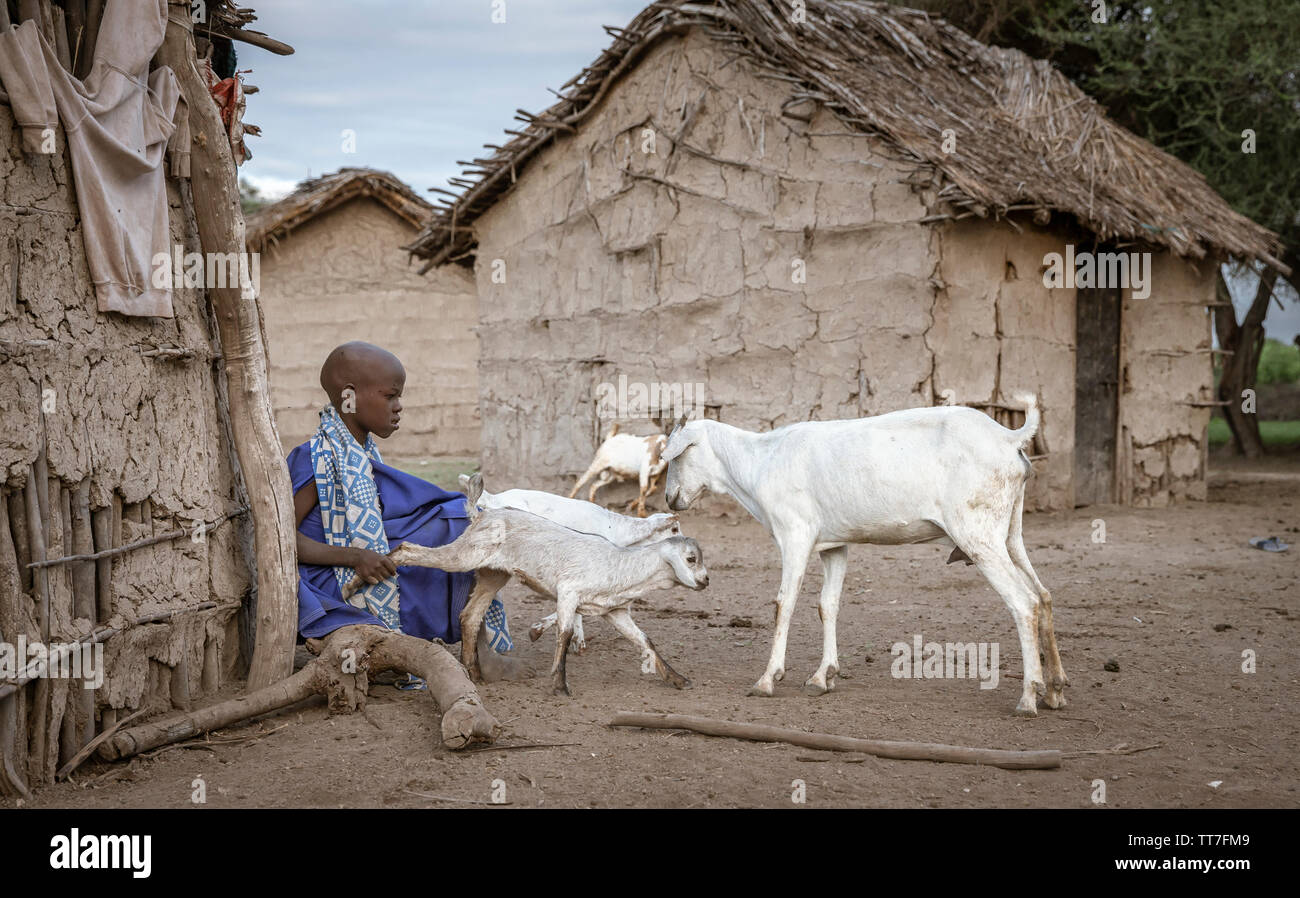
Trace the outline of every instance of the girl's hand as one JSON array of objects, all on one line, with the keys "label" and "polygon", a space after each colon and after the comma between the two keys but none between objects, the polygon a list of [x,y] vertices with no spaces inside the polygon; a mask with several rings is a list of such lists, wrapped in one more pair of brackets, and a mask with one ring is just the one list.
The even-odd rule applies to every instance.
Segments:
[{"label": "girl's hand", "polygon": [[397,571],[396,566],[388,556],[363,548],[356,548],[357,557],[352,566],[367,584],[375,584],[384,579],[395,575]]}]

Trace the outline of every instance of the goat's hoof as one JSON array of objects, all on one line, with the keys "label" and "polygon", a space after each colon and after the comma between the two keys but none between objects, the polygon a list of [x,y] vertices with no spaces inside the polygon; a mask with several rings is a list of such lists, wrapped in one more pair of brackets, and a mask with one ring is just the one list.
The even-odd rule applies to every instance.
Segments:
[{"label": "goat's hoof", "polygon": [[1037,718],[1037,711],[1035,703],[1022,699],[1015,709],[1015,715],[1019,717],[1028,718]]},{"label": "goat's hoof", "polygon": [[669,675],[664,678],[666,682],[674,688],[679,690],[689,688],[692,684],[689,679],[671,670]]},{"label": "goat's hoof", "polygon": [[761,680],[750,688],[748,695],[762,697],[772,697],[774,693],[774,686],[770,681]]},{"label": "goat's hoof", "polygon": [[834,689],[834,681],[829,679],[824,683],[819,681],[814,677],[806,681],[803,687],[804,694],[810,697],[818,697],[826,694],[830,692]]},{"label": "goat's hoof", "polygon": [[587,643],[584,639],[580,640],[575,638],[570,644],[570,651],[579,654],[584,654],[587,649]]},{"label": "goat's hoof", "polygon": [[545,631],[546,627],[539,625],[535,625],[529,629],[529,637],[530,641],[535,642],[542,636]]},{"label": "goat's hoof", "polygon": [[552,692],[555,696],[566,697],[571,697],[571,692],[567,684],[553,686]]},{"label": "goat's hoof", "polygon": [[1042,699],[1044,705],[1048,708],[1054,710],[1059,710],[1067,706],[1067,702],[1063,694],[1058,691],[1049,691]]}]

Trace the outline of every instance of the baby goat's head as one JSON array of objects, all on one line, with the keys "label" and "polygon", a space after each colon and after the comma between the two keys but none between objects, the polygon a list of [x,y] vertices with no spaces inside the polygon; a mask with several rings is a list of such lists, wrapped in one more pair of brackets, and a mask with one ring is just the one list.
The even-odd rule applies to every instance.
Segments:
[{"label": "baby goat's head", "polygon": [[669,508],[675,511],[686,509],[708,489],[716,459],[708,442],[707,421],[697,420],[675,429],[670,436],[662,457],[668,464],[665,482],[665,495]]},{"label": "baby goat's head", "polygon": [[704,564],[702,549],[694,539],[679,536],[670,538],[658,544],[660,555],[672,568],[676,581],[694,590],[704,589],[708,584],[708,574]]},{"label": "baby goat's head", "polygon": [[659,542],[672,537],[682,535],[679,519],[676,514],[662,513],[655,513],[644,519],[646,529],[643,536],[634,541],[631,545],[647,545]]}]

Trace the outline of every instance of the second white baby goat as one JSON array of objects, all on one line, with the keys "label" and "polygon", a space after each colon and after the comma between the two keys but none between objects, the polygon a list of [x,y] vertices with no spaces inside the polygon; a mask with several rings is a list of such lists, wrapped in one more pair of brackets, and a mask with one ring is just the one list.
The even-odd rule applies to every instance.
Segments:
[{"label": "second white baby goat", "polygon": [[[644,545],[681,535],[680,523],[676,514],[660,513],[641,518],[619,514],[594,503],[535,490],[511,489],[495,494],[484,489],[476,503],[482,508],[511,508],[530,512],[575,531],[602,537],[619,546]],[[586,646],[582,617],[579,613],[575,618],[571,646],[579,653],[585,652]],[[558,620],[558,614],[552,613],[536,623],[529,630],[530,640],[535,641]],[[459,480],[462,490],[468,491],[471,481],[470,475],[460,475]]]},{"label": "second white baby goat", "polygon": [[[569,695],[565,666],[576,613],[603,616],[640,650],[643,673],[653,671],[675,688],[688,687],[689,681],[670,667],[629,615],[632,600],[651,591],[679,584],[698,591],[709,584],[701,547],[693,539],[677,536],[646,546],[618,547],[604,538],[573,531],[531,513],[512,509],[476,509],[482,478],[474,474],[467,491],[470,525],[454,542],[433,548],[404,543],[389,554],[396,565],[435,567],[449,572],[476,571],[475,587],[460,617],[462,636],[462,660],[472,677],[478,678],[477,635],[492,597],[513,577],[537,593],[556,599],[559,627],[551,674],[554,693]],[[361,583],[358,577],[344,590],[345,596]]]}]

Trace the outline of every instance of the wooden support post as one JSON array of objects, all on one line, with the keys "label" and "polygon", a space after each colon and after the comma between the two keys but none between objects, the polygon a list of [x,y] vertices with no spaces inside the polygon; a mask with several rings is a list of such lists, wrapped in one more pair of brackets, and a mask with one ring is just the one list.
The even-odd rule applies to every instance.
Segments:
[{"label": "wooden support post", "polygon": [[[28,722],[29,741],[27,778],[29,782],[39,782],[42,778],[42,766],[46,751],[46,726],[49,698],[49,678],[42,678],[35,683],[32,707]],[[46,526],[41,514],[41,490],[38,485],[38,479],[45,479],[44,448],[42,443],[37,461],[28,471],[28,478],[25,491],[27,526],[30,543],[30,553],[35,562],[46,558],[45,540]],[[49,590],[49,574],[46,568],[36,568],[33,575],[37,606],[37,623],[43,640],[48,642]]]},{"label": "wooden support post", "polygon": [[64,10],[56,5],[51,7],[54,43],[57,57],[64,70],[71,73],[73,69],[70,47],[68,40],[67,25]]},{"label": "wooden support post", "polygon": [[220,679],[218,642],[215,636],[207,635],[204,642],[204,656],[201,674],[201,690],[206,695],[215,694],[220,688]]},{"label": "wooden support post", "polygon": [[[14,505],[6,499],[0,505],[0,639],[13,643],[21,629],[21,577],[15,535],[11,523]],[[21,695],[17,694],[0,699],[0,795],[29,797],[23,766],[17,754],[19,744],[25,749],[27,742],[19,727],[19,710]]]},{"label": "wooden support post", "polygon": [[[189,668],[188,664],[189,656],[188,645],[183,645],[179,662],[171,670],[170,695],[173,706],[186,711],[190,710]],[[184,628],[184,623],[174,625]]]},{"label": "wooden support post", "polygon": [[[112,615],[112,590],[111,579],[113,563],[111,558],[102,558],[94,562],[95,582],[96,623],[106,622]],[[113,547],[112,540],[112,507],[95,509],[92,513],[92,532],[95,552],[105,551]]]},{"label": "wooden support post", "polygon": [[93,66],[99,29],[102,22],[105,0],[87,0],[86,7],[86,34],[83,50],[82,57],[79,61],[78,77],[84,80]]},{"label": "wooden support post", "polygon": [[72,73],[79,79],[84,79],[81,68],[84,55],[84,46],[86,38],[86,0],[65,0],[67,35],[72,61]]},{"label": "wooden support post", "polygon": [[[92,553],[94,549],[92,518],[89,504],[90,478],[86,477],[71,493],[72,531],[72,544],[69,551],[79,554]],[[88,619],[92,626],[97,622],[96,576],[97,571],[95,562],[82,562],[71,566],[74,602],[73,617]],[[94,703],[96,690],[81,688],[84,684],[77,684],[74,688],[77,727],[76,749],[82,748],[95,737]]]},{"label": "wooden support post", "polygon": [[[88,477],[72,492],[72,542],[69,554],[90,554],[95,551],[92,524],[92,517],[89,504],[90,482]],[[81,562],[71,565],[73,581],[74,603],[74,617],[89,619],[93,624],[96,620],[96,567],[94,562]]]},{"label": "wooden support post", "polygon": [[26,567],[31,560],[29,539],[23,489],[18,489],[11,492],[7,499],[8,517],[20,572],[20,588],[22,592],[31,592],[33,586],[32,571]]},{"label": "wooden support post", "polygon": [[[228,389],[232,435],[246,487],[254,526],[257,569],[257,629],[248,681],[249,690],[259,690],[291,675],[297,619],[297,566],[292,489],[271,410],[266,357],[257,298],[251,285],[209,288],[219,331]],[[245,230],[236,169],[220,114],[197,70],[191,23],[168,20],[165,41],[155,57],[174,71],[188,107],[193,138],[191,176],[194,209],[203,250],[208,253],[245,253]]]}]

